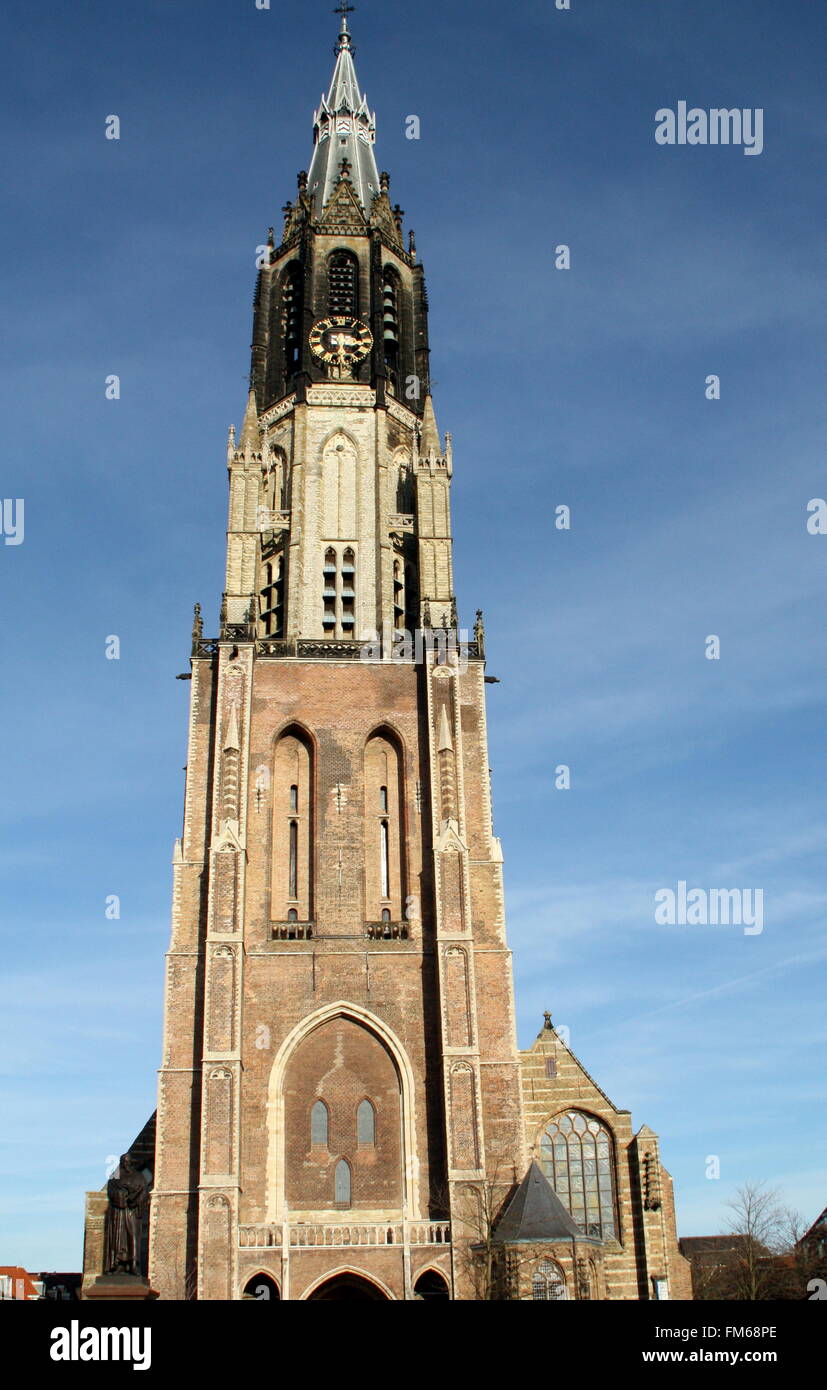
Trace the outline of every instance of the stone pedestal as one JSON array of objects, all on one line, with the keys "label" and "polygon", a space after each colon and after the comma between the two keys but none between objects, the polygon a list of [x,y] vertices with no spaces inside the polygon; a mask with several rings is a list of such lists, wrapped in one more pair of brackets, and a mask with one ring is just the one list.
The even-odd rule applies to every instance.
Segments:
[{"label": "stone pedestal", "polygon": [[84,1281],[81,1291],[81,1300],[120,1301],[140,1301],[158,1299],[158,1294],[152,1290],[148,1281],[145,1277],[124,1273],[101,1274],[89,1281]]}]

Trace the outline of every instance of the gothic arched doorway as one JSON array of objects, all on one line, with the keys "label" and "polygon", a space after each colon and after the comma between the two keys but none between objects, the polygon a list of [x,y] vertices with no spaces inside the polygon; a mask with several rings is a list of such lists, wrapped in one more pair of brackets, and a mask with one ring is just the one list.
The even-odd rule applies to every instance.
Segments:
[{"label": "gothic arched doorway", "polygon": [[450,1295],[447,1280],[436,1270],[427,1270],[418,1277],[414,1286],[414,1295],[423,1300],[450,1300]]},{"label": "gothic arched doorway", "polygon": [[245,1285],[242,1297],[244,1300],[253,1299],[260,1301],[279,1301],[281,1296],[278,1286],[274,1279],[267,1274],[259,1273],[250,1278]]},{"label": "gothic arched doorway", "polygon": [[379,1287],[368,1279],[353,1273],[345,1272],[328,1279],[314,1290],[309,1296],[309,1301],[317,1301],[386,1300],[386,1295]]}]

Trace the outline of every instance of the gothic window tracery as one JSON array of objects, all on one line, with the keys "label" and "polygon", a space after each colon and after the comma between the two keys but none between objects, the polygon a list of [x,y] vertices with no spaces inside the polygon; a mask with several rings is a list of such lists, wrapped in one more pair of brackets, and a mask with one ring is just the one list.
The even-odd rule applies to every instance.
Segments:
[{"label": "gothic window tracery", "polygon": [[552,1187],[583,1233],[605,1239],[616,1239],[615,1186],[612,1138],[606,1126],[593,1116],[579,1111],[569,1110],[553,1118],[546,1126],[540,1142],[540,1164]]},{"label": "gothic window tracery", "polygon": [[562,1271],[558,1265],[551,1261],[543,1260],[534,1272],[532,1278],[532,1300],[550,1300],[554,1301],[567,1299],[567,1292],[565,1278]]}]

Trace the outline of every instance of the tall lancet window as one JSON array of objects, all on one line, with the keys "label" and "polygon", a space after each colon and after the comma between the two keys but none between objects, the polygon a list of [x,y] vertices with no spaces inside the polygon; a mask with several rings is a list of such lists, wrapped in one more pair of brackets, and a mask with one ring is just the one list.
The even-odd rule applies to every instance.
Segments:
[{"label": "tall lancet window", "polygon": [[365,857],[366,921],[371,923],[404,921],[405,879],[405,842],[403,818],[404,795],[402,751],[395,736],[383,730],[374,735],[366,744],[364,764],[365,798]]},{"label": "tall lancet window", "polygon": [[395,271],[385,266],[382,289],[383,307],[383,349],[389,387],[395,395],[399,394],[399,281]]},{"label": "tall lancet window", "polygon": [[283,635],[284,557],[277,554],[271,561],[267,561],[263,566],[260,600],[260,634],[265,637],[279,637]]},{"label": "tall lancet window", "polygon": [[283,276],[281,300],[282,304],[282,332],[285,375],[290,378],[300,367],[302,340],[303,298],[303,273],[301,265],[297,262],[292,262],[287,268]]},{"label": "tall lancet window", "polygon": [[338,1161],[335,1170],[335,1206],[340,1207],[350,1207],[352,1199],[351,1194],[351,1169],[347,1161],[343,1158]]},{"label": "tall lancet window", "polygon": [[396,557],[393,563],[393,597],[394,627],[395,631],[401,634],[405,629],[406,609],[405,586],[405,572],[402,558]]},{"label": "tall lancet window", "polygon": [[340,250],[332,254],[328,263],[328,314],[359,318],[359,308],[358,261],[350,251]]},{"label": "tall lancet window", "polygon": [[300,729],[290,729],[277,742],[274,763],[271,890],[271,918],[278,922],[311,922],[313,918],[313,874],[312,851],[313,796],[312,753],[310,741]]}]

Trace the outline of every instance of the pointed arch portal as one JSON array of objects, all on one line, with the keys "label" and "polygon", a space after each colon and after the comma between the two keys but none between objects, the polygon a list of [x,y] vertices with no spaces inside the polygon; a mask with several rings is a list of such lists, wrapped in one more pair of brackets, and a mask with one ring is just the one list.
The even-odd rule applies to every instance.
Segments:
[{"label": "pointed arch portal", "polygon": [[367,1301],[386,1300],[388,1295],[369,1279],[354,1273],[345,1272],[326,1280],[309,1295],[309,1301]]}]

